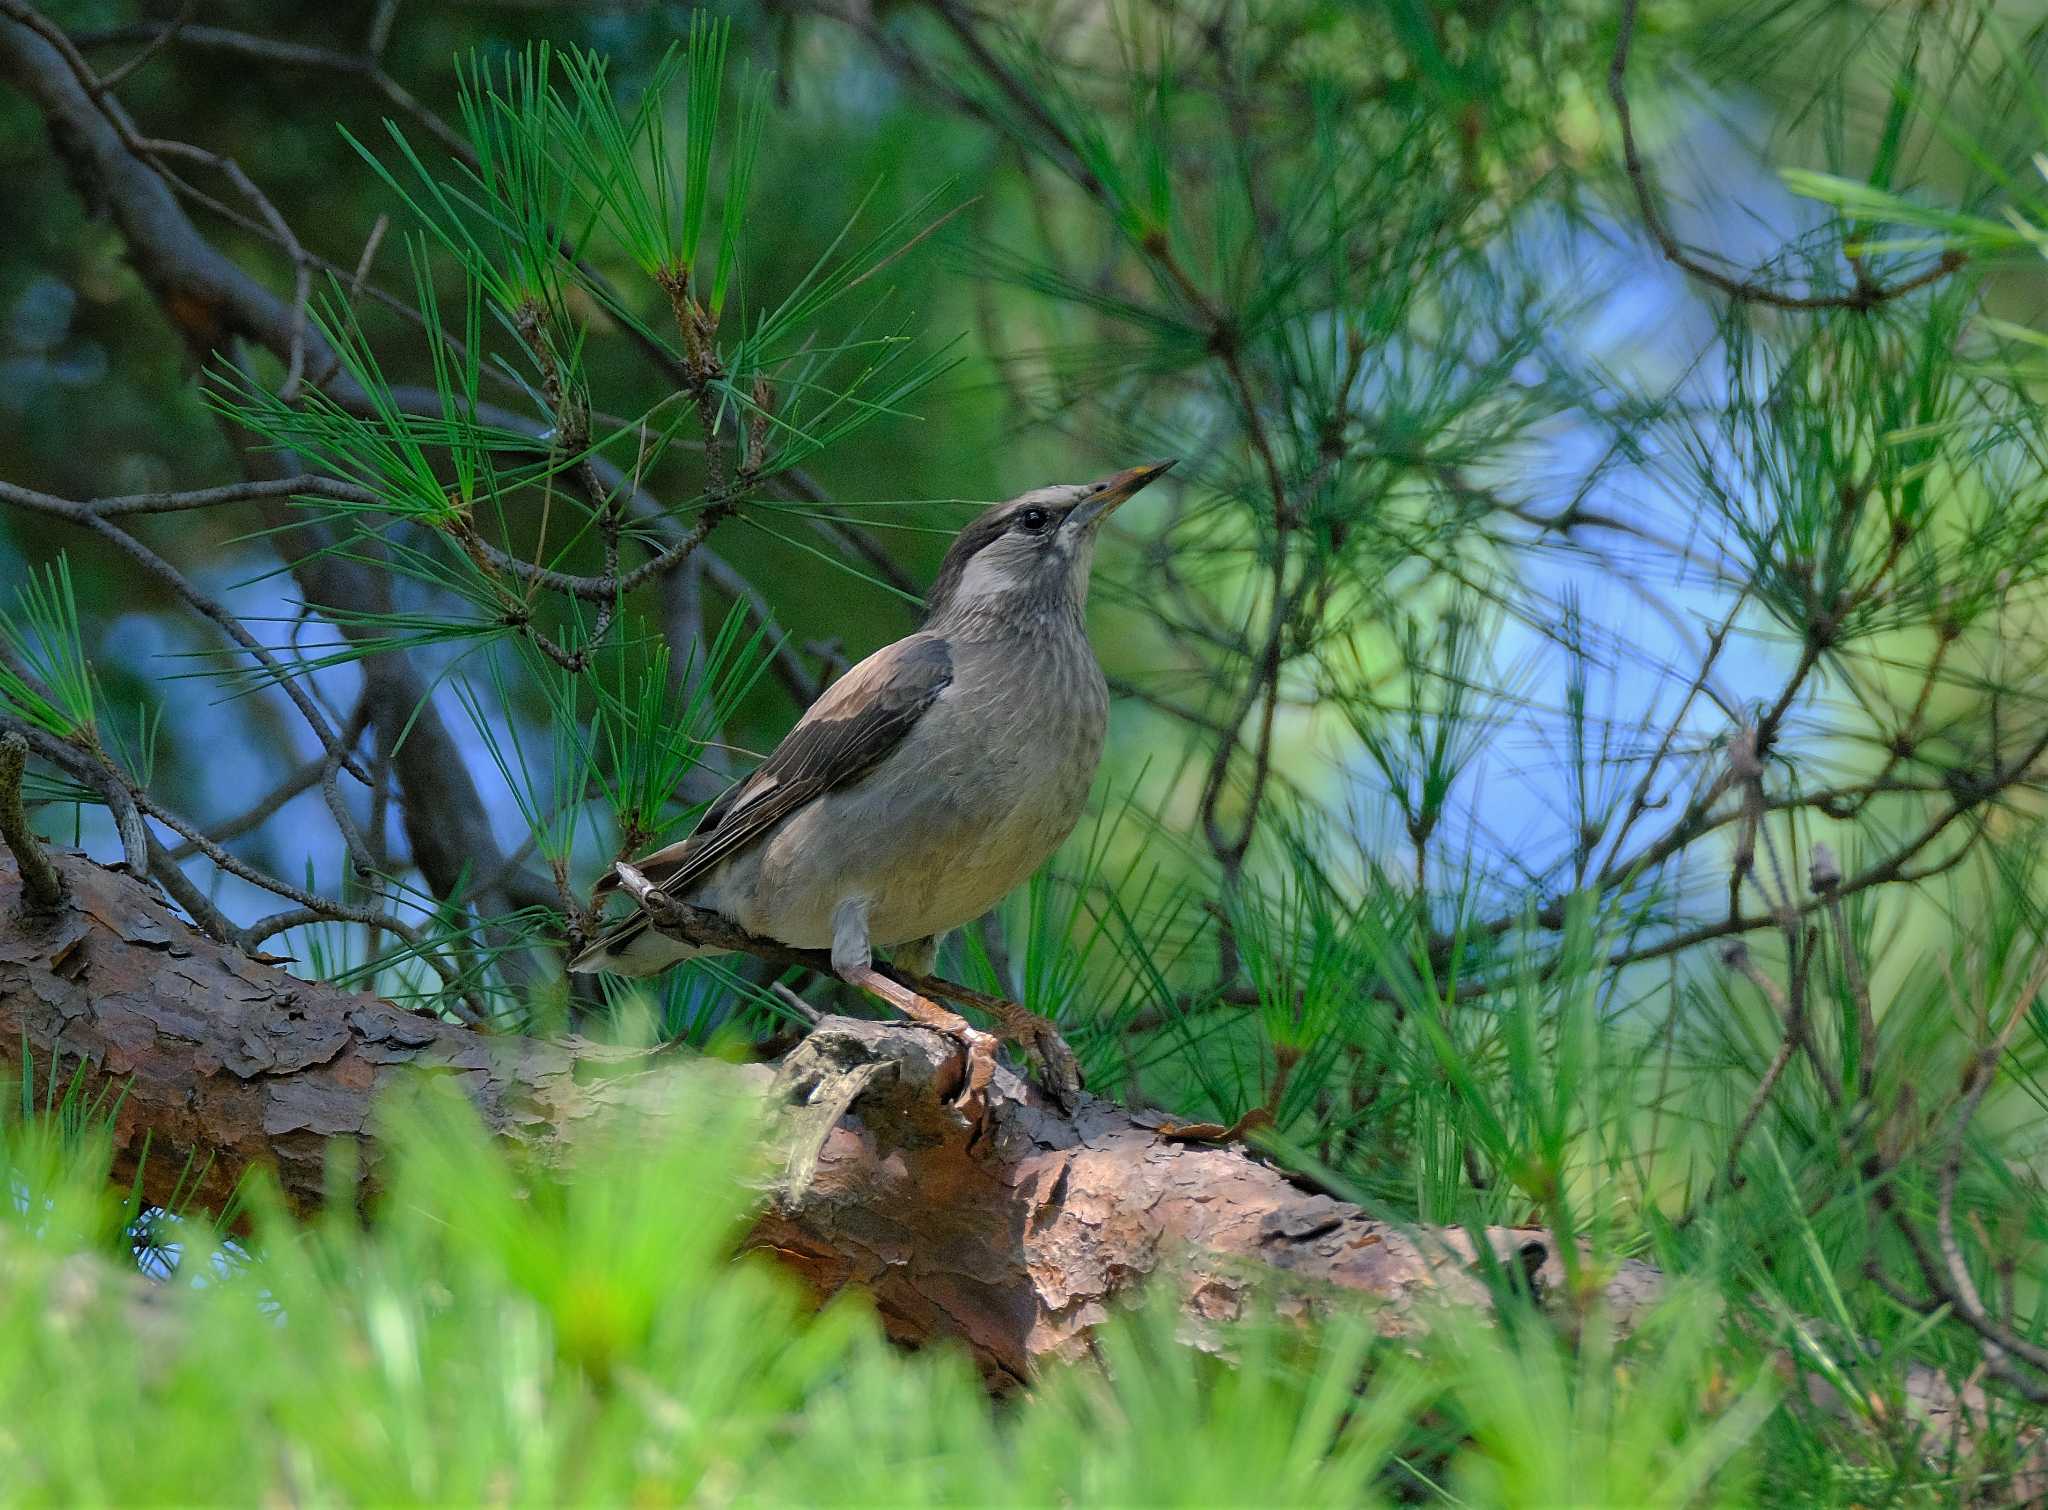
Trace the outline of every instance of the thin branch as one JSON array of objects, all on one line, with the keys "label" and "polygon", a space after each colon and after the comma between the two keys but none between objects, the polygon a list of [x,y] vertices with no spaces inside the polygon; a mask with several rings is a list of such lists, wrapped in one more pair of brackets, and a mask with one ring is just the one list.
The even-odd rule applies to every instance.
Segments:
[{"label": "thin branch", "polygon": [[120,84],[155,56],[182,31],[198,8],[198,0],[184,0],[177,15],[167,26],[161,27],[133,57],[101,77],[96,91],[103,94],[118,88]]},{"label": "thin branch", "polygon": [[[719,913],[684,902],[652,886],[632,868],[621,863],[617,868],[657,932],[696,945],[747,954],[773,964],[807,969],[831,979],[839,978],[829,950],[798,948],[748,932]],[[986,1013],[1000,1024],[1007,1038],[1034,1047],[1045,1060],[1050,1087],[1064,1100],[1079,1092],[1080,1080],[1076,1059],[1051,1023],[1011,1000],[975,990],[943,978],[875,961],[872,968],[886,979],[926,997],[951,1001]]]},{"label": "thin branch", "polygon": [[88,500],[70,500],[0,481],[0,503],[8,503],[82,523],[88,514],[103,519],[190,511],[241,502],[305,497],[371,506],[381,501],[374,491],[339,479],[313,474],[299,474],[278,478],[252,479],[201,489],[116,495]]},{"label": "thin branch", "polygon": [[1865,311],[1934,284],[1965,264],[1967,257],[1959,250],[1946,251],[1931,268],[1890,286],[1870,282],[1859,266],[1855,287],[1843,294],[1792,295],[1752,279],[1736,278],[1693,255],[1680,243],[1664,219],[1638,147],[1626,84],[1626,72],[1634,37],[1639,0],[1622,0],[1620,20],[1608,76],[1608,92],[1616,112],[1622,142],[1624,165],[1643,224],[1664,258],[1686,273],[1737,300],[1793,311],[1841,309]]},{"label": "thin branch", "polygon": [[202,932],[220,943],[235,944],[238,932],[236,926],[215,904],[210,896],[197,885],[154,834],[150,833],[147,839],[149,874],[177,904],[185,910]]},{"label": "thin branch", "polygon": [[[328,780],[338,767],[333,755],[307,761],[293,771],[275,788],[236,816],[210,826],[208,833],[218,843],[224,843],[263,826],[292,800]],[[350,749],[370,723],[367,698],[358,703],[342,731],[341,743]],[[181,862],[200,853],[198,847],[188,841],[169,852],[173,861]]]},{"label": "thin branch", "polygon": [[24,900],[33,911],[52,912],[58,909],[66,898],[64,885],[28,820],[21,795],[28,751],[27,740],[19,733],[11,731],[0,737],[0,838],[16,858],[22,880]]},{"label": "thin branch", "polygon": [[130,41],[146,41],[161,47],[174,39],[181,46],[235,56],[270,65],[321,70],[363,79],[388,101],[471,166],[476,163],[468,141],[383,69],[381,61],[382,47],[373,33],[369,49],[363,54],[272,38],[219,26],[203,25],[172,26],[148,21],[76,35],[74,41],[82,51]]}]

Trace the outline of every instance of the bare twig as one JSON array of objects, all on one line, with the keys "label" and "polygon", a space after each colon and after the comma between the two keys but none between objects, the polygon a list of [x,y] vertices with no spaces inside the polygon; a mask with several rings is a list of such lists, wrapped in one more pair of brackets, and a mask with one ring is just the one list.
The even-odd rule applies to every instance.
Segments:
[{"label": "bare twig", "polygon": [[97,93],[104,94],[113,90],[175,39],[197,10],[199,0],[184,0],[177,15],[168,25],[158,30],[133,57],[102,76],[96,88]]},{"label": "bare twig", "polygon": [[210,896],[197,885],[154,834],[147,836],[150,875],[208,937],[223,943],[236,943],[238,930],[231,920],[217,907]]},{"label": "bare twig", "polygon": [[1946,251],[1931,268],[1892,285],[1871,283],[1859,266],[1854,288],[1842,294],[1793,295],[1751,279],[1734,277],[1695,256],[1680,243],[1663,217],[1638,148],[1626,83],[1626,72],[1634,37],[1639,0],[1622,0],[1620,21],[1608,76],[1608,92],[1615,109],[1622,142],[1624,165],[1644,226],[1664,258],[1691,276],[1735,299],[1793,311],[1841,309],[1865,311],[1933,284],[1965,264],[1966,256],[1958,250]]},{"label": "bare twig", "polygon": [[172,26],[146,21],[101,31],[78,34],[74,41],[81,50],[140,40],[160,46],[173,41],[184,47],[230,55],[273,66],[313,69],[361,78],[393,106],[416,121],[443,146],[474,167],[474,155],[463,136],[394,79],[381,65],[382,42],[373,31],[367,52],[360,54],[209,25]]},{"label": "bare twig", "polygon": [[390,216],[380,212],[367,237],[349,285],[349,300],[352,305],[361,295],[378,251],[391,223]]},{"label": "bare twig", "polygon": [[65,896],[64,884],[28,820],[21,794],[29,745],[21,734],[11,731],[0,737],[0,837],[17,860],[22,878],[24,902],[34,911],[51,912],[61,906]]},{"label": "bare twig", "polygon": [[[290,772],[280,784],[241,812],[230,818],[209,825],[208,832],[217,842],[224,843],[263,826],[292,800],[320,784],[328,762],[323,758],[305,762]],[[181,862],[200,853],[196,845],[186,842],[169,851],[172,860]]]},{"label": "bare twig", "polygon": [[277,478],[257,478],[201,489],[110,496],[76,502],[0,481],[0,502],[9,503],[85,524],[87,515],[109,520],[125,516],[181,512],[250,501],[286,499],[303,497],[374,506],[380,499],[372,490],[335,478],[312,474],[296,474]]}]

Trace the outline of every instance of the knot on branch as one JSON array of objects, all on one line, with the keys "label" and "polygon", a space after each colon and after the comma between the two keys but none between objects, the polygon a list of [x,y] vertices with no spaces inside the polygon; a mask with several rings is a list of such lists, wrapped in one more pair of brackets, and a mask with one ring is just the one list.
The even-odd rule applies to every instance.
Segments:
[{"label": "knot on branch", "polygon": [[[806,1177],[830,1128],[857,1106],[868,1129],[885,1148],[923,1149],[968,1141],[974,1130],[963,1122],[954,1103],[961,1075],[959,1049],[942,1035],[916,1025],[885,1023],[836,1016],[824,1018],[784,1059],[776,1077],[774,1100],[793,1109],[792,1120],[797,1132],[788,1167],[790,1194],[799,1194],[805,1182],[794,1178],[801,1171]],[[1023,1099],[1022,1083],[1001,1069],[989,1088],[992,1101]]]},{"label": "knot on branch", "polygon": [[1729,777],[1740,784],[1760,780],[1764,772],[1762,758],[1765,752],[1764,735],[1755,725],[1747,725],[1738,730],[1731,738],[1726,748]]},{"label": "knot on branch", "polygon": [[1996,794],[2002,784],[1996,778],[1958,768],[1944,772],[1943,781],[1959,810],[1969,810]]},{"label": "knot on branch", "polygon": [[1809,880],[1812,891],[1821,895],[1830,895],[1841,885],[1842,875],[1839,863],[1830,846],[1824,842],[1816,842],[1812,848],[1809,871]]}]

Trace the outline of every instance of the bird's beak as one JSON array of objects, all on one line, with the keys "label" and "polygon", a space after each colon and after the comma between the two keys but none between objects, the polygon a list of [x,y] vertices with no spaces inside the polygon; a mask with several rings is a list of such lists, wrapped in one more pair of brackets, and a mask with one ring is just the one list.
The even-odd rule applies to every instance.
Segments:
[{"label": "bird's beak", "polygon": [[1125,469],[1092,485],[1088,494],[1068,517],[1068,527],[1093,528],[1117,507],[1177,464],[1177,459],[1166,459]]}]

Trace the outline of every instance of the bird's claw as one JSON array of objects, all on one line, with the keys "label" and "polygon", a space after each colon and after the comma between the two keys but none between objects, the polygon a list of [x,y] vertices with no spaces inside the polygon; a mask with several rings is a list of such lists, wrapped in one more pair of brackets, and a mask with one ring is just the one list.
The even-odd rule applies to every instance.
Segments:
[{"label": "bird's claw", "polygon": [[841,979],[884,1000],[912,1022],[938,1033],[960,1047],[962,1058],[961,1088],[950,1099],[949,1106],[963,1116],[970,1131],[969,1144],[977,1142],[990,1126],[988,1091],[996,1068],[997,1038],[972,1026],[965,1019],[869,964],[841,970]]},{"label": "bird's claw", "polygon": [[1046,1089],[1061,1111],[1070,1112],[1076,1107],[1083,1088],[1083,1082],[1078,1059],[1063,1037],[1050,1022],[1043,1022],[1043,1032],[1034,1035],[1031,1046],[1037,1053],[1042,1063]]},{"label": "bird's claw", "polygon": [[994,1036],[963,1024],[962,1028],[952,1034],[961,1045],[963,1056],[962,1086],[949,1103],[965,1120],[972,1134],[970,1142],[977,1141],[988,1128],[990,1117],[988,1092],[996,1067],[997,1040]]},{"label": "bird's claw", "polygon": [[1000,1016],[1003,1036],[1034,1054],[1042,1066],[1045,1089],[1061,1112],[1071,1112],[1077,1104],[1083,1085],[1078,1059],[1051,1020],[1011,1002]]}]

